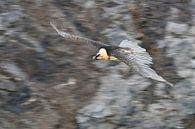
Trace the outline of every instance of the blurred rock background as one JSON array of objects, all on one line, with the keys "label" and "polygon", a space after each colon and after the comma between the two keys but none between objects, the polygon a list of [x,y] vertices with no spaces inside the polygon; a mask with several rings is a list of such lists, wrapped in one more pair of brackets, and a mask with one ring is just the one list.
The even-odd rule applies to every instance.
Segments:
[{"label": "blurred rock background", "polygon": [[[195,129],[195,112],[195,0],[84,0],[0,0],[0,129]],[[144,78],[133,72],[123,63],[95,61],[91,60],[96,51],[82,44],[71,42],[67,42],[54,31],[49,24],[50,21],[54,22],[58,27],[65,31],[107,43],[117,45],[124,39],[128,39],[132,41],[137,42],[149,52],[154,59],[154,63],[153,68],[162,76],[167,80],[174,84],[173,88],[169,87],[164,84]]]}]

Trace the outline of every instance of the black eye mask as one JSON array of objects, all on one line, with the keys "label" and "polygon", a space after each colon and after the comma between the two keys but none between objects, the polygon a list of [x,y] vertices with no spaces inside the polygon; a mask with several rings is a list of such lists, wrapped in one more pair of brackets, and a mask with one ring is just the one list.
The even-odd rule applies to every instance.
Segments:
[{"label": "black eye mask", "polygon": [[100,55],[101,54],[97,54],[96,57],[99,57]]},{"label": "black eye mask", "polygon": [[96,61],[98,59],[96,58],[100,56],[100,54],[97,54],[95,57]]}]

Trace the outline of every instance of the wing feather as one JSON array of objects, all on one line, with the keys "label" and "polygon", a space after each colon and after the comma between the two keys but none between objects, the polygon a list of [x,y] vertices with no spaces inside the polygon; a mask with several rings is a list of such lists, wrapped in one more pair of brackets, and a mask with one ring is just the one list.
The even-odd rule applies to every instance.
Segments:
[{"label": "wing feather", "polygon": [[50,24],[60,36],[64,37],[65,39],[69,41],[73,41],[77,42],[86,43],[88,45],[95,46],[93,47],[99,48],[103,46],[110,46],[108,45],[98,41],[96,41],[86,38],[75,35],[70,34],[66,32],[60,31],[51,21]]},{"label": "wing feather", "polygon": [[[158,81],[163,82],[171,86],[172,86],[172,84],[168,82],[156,73],[153,69],[148,66],[151,64],[152,64],[152,59],[150,55],[148,54],[144,48],[142,48],[136,44],[132,44],[129,46],[123,47],[121,47],[121,44],[120,44],[118,49],[113,50],[113,56],[114,56],[123,62],[131,67],[132,67],[140,74],[145,77],[153,79]],[[121,42],[132,43],[127,40],[125,40]],[[124,44],[122,45],[123,46],[124,46]]]}]

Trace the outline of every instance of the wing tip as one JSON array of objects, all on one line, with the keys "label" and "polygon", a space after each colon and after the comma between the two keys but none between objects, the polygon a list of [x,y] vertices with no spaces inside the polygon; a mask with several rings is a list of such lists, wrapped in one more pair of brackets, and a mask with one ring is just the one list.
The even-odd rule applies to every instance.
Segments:
[{"label": "wing tip", "polygon": [[57,33],[61,36],[65,38],[67,38],[71,35],[69,33],[60,31],[53,23],[54,22],[49,21],[51,22],[49,22],[50,24]]},{"label": "wing tip", "polygon": [[166,80],[160,76],[158,75],[160,78],[161,79],[157,79],[151,78],[160,82],[162,82],[166,84],[171,87],[175,86],[174,85]]},{"label": "wing tip", "polygon": [[57,33],[59,33],[60,32],[54,24],[50,21],[49,24],[50,22],[50,24]]},{"label": "wing tip", "polygon": [[165,83],[171,87],[173,87],[175,86],[171,83],[167,81]]}]

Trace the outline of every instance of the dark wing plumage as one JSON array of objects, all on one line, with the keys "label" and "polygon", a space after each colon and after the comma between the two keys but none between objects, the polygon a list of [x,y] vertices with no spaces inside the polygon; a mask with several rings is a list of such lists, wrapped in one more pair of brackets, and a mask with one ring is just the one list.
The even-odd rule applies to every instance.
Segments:
[{"label": "dark wing plumage", "polygon": [[[172,84],[168,82],[160,76],[152,69],[148,66],[151,64],[152,64],[152,59],[150,55],[148,54],[144,48],[142,48],[136,44],[131,44],[131,46],[129,47],[124,48],[119,46],[119,48],[112,51],[112,55],[119,59],[119,60],[123,62],[134,69],[140,74],[145,77],[153,79],[161,82],[165,82],[167,84],[172,86]],[[122,42],[131,43],[127,41],[129,40],[123,40]]]},{"label": "dark wing plumage", "polygon": [[108,45],[98,41],[96,41],[86,38],[75,35],[70,34],[66,32],[61,31],[58,29],[57,28],[51,21],[50,24],[56,31],[59,35],[65,38],[65,40],[77,42],[84,43],[87,45],[89,45],[93,46],[98,49],[99,48],[106,46],[110,46]]}]

